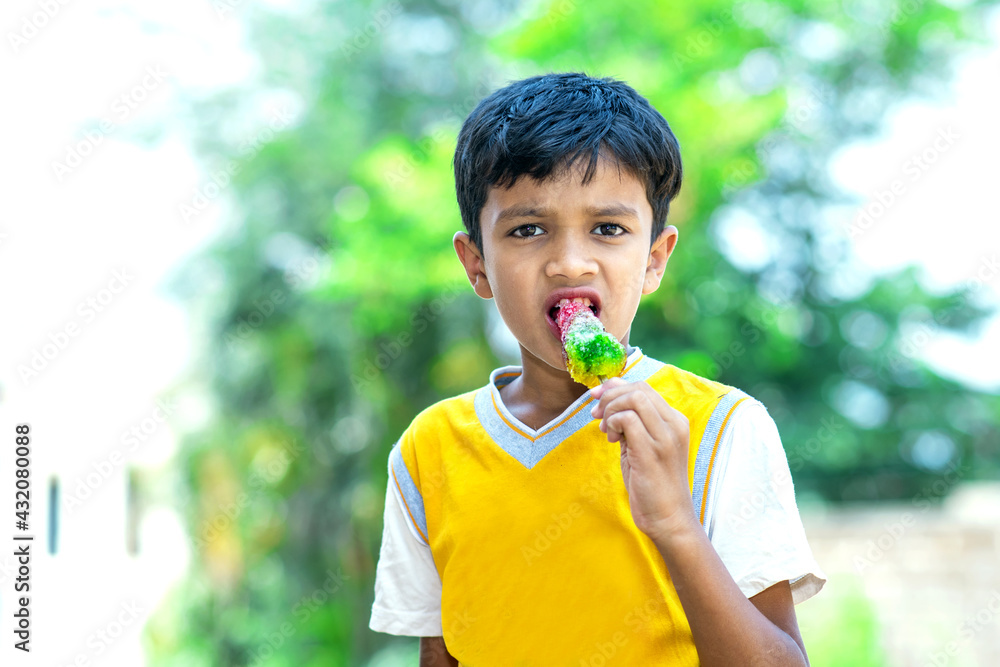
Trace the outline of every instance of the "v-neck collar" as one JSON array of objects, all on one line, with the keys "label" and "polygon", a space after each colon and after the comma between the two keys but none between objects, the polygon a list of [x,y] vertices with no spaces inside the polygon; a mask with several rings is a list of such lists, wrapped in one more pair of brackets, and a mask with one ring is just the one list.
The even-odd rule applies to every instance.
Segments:
[{"label": "v-neck collar", "polygon": [[[559,444],[593,420],[588,409],[592,400],[589,392],[584,393],[558,416],[537,430],[530,428],[514,417],[502,401],[500,388],[508,384],[522,373],[521,366],[508,366],[492,371],[490,378],[490,383],[476,392],[474,403],[475,411],[480,422],[493,441],[506,452],[529,470]],[[662,362],[646,357],[638,347],[632,347],[622,376],[628,383],[647,379],[664,366]]]}]

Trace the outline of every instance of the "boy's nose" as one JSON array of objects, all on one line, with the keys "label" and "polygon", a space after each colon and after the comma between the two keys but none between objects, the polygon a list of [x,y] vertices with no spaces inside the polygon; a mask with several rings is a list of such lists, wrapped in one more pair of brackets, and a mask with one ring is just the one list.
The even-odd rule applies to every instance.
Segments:
[{"label": "boy's nose", "polygon": [[568,237],[559,243],[552,244],[552,253],[546,265],[546,275],[550,277],[562,277],[570,279],[576,279],[597,273],[597,262],[593,255],[588,249],[586,243]]}]

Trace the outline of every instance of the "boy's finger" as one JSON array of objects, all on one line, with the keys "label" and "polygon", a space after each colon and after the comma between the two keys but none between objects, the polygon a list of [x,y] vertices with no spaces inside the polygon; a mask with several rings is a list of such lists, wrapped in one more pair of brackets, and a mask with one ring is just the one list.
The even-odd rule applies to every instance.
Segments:
[{"label": "boy's finger", "polygon": [[[640,427],[655,440],[660,441],[665,439],[668,435],[666,422],[650,397],[640,390],[634,390],[617,397],[611,397],[608,404],[604,408],[601,423],[605,431],[611,427],[611,422],[618,414],[627,413],[631,415],[624,423],[636,428]],[[631,417],[637,418],[637,424]],[[617,424],[624,422],[615,420]]]},{"label": "boy's finger", "polygon": [[[608,405],[622,396],[634,393],[643,395],[647,398],[663,420],[669,422],[674,421],[678,413],[669,403],[646,382],[628,383],[621,381],[606,389],[602,389],[599,401],[591,408],[591,413],[594,418],[600,419],[606,416]],[[604,384],[612,382],[610,380]]]},{"label": "boy's finger", "polygon": [[600,392],[600,397],[596,405],[592,408],[591,413],[594,418],[604,418],[608,405],[622,397],[636,393],[641,394],[646,394],[650,399],[654,396],[658,396],[652,388],[645,382],[637,382],[629,383],[617,378],[605,382],[602,386],[609,385]]},{"label": "boy's finger", "polygon": [[626,381],[619,377],[614,377],[607,380],[594,388],[590,389],[590,393],[593,398],[598,399],[608,390],[621,385],[627,384]]},{"label": "boy's finger", "polygon": [[634,411],[629,410],[625,411],[617,412],[606,420],[607,438],[609,442],[613,443],[625,439],[625,433],[628,428],[634,429],[640,427],[641,423],[641,419]]},{"label": "boy's finger", "polygon": [[594,395],[597,400],[591,410],[592,417],[601,418],[605,409],[609,402],[622,395],[632,390],[632,384],[625,381],[619,378],[612,378],[590,391]]}]

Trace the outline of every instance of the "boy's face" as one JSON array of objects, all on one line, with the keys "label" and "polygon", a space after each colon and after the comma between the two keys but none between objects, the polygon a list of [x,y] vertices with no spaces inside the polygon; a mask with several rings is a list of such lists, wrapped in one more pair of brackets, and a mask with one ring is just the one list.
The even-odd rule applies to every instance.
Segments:
[{"label": "boy's face", "polygon": [[560,334],[553,315],[560,298],[586,297],[607,330],[625,344],[641,295],[655,291],[677,239],[677,229],[669,225],[651,246],[652,212],[643,184],[630,173],[601,158],[593,180],[582,186],[582,168],[568,167],[540,182],[524,175],[510,189],[491,188],[480,216],[483,245],[482,255],[462,231],[454,237],[455,248],[479,297],[493,298],[504,321],[520,344],[524,364],[533,358],[564,371]]}]

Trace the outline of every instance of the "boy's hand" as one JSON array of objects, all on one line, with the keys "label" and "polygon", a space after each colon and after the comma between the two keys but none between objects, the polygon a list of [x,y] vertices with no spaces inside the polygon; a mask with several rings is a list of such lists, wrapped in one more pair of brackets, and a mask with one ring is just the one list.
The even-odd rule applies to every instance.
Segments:
[{"label": "boy's hand", "polygon": [[673,408],[646,382],[628,383],[619,378],[612,378],[591,390],[591,395],[599,399],[590,414],[601,421],[599,428],[607,434],[609,442],[621,441],[621,468],[633,519],[638,528],[653,539],[666,538],[699,523],[694,511],[688,479],[689,425],[686,416]]}]

